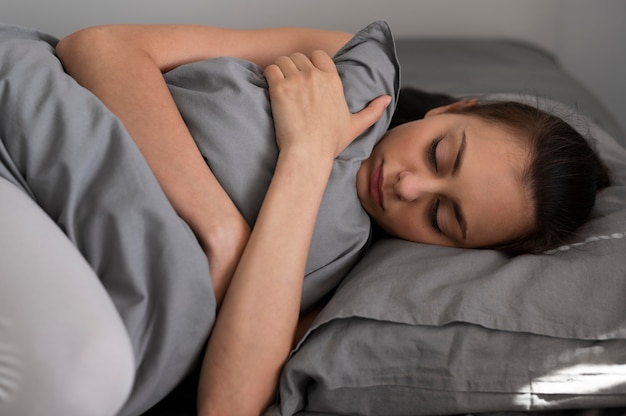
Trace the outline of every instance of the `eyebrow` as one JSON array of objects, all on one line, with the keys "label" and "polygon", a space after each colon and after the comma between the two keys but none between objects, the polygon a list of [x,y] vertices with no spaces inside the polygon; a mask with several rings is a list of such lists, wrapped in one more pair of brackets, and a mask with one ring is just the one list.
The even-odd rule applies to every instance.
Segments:
[{"label": "eyebrow", "polygon": [[[466,137],[465,130],[463,130],[462,135],[461,143],[454,162],[452,170],[452,175],[454,176],[458,174],[466,149]],[[466,240],[467,232],[467,225],[462,211],[460,205],[456,201],[452,201],[453,208],[456,219],[461,229],[462,235],[463,240]]]}]

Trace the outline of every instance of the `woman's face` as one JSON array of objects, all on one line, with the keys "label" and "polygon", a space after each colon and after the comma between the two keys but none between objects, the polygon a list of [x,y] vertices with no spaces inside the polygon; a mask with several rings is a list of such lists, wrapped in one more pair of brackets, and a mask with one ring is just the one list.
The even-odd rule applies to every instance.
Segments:
[{"label": "woman's face", "polygon": [[522,174],[528,160],[529,151],[521,141],[503,128],[470,115],[438,113],[419,120],[401,125],[389,131],[374,149],[369,158],[363,162],[357,174],[357,192],[362,205],[372,219],[391,235],[411,241],[430,244],[473,248],[489,246],[508,241],[532,227],[534,219],[532,204],[527,186],[522,183]]}]

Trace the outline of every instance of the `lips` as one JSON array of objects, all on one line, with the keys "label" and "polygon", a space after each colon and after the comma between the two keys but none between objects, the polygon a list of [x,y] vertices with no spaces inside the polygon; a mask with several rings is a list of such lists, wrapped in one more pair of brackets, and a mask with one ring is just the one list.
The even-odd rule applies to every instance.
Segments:
[{"label": "lips", "polygon": [[370,180],[370,193],[372,198],[377,205],[383,210],[382,189],[382,178],[383,180],[382,171],[382,163],[376,167],[372,173]]}]

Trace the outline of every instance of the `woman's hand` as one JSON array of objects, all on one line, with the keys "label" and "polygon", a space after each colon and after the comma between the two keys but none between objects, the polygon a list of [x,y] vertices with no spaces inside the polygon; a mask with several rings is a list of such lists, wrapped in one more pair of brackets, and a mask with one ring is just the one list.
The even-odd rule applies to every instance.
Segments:
[{"label": "woman's hand", "polygon": [[278,58],[275,63],[265,68],[265,76],[268,82],[278,146],[281,151],[289,150],[293,147],[304,149],[311,155],[327,156],[335,158],[359,135],[379,119],[390,100],[390,96],[381,96],[371,102],[365,109],[355,114],[350,113],[344,95],[342,83],[334,63],[326,52],[318,50],[312,53],[310,58],[300,53]]}]

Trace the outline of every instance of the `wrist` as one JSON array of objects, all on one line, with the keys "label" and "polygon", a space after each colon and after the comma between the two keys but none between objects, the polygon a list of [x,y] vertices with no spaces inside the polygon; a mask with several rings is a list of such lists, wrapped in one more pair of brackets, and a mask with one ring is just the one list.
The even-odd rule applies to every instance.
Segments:
[{"label": "wrist", "polygon": [[284,172],[304,179],[323,182],[323,186],[325,186],[333,166],[334,158],[333,152],[328,152],[323,149],[313,147],[307,148],[300,146],[295,146],[290,149],[281,149],[278,159],[275,174],[284,171]]},{"label": "wrist", "polygon": [[329,180],[333,165],[332,160],[311,157],[306,155],[300,155],[290,154],[279,157],[274,175],[273,182],[282,183],[283,186],[290,190],[291,197],[300,204],[307,205],[312,202],[316,205],[320,202]]}]

